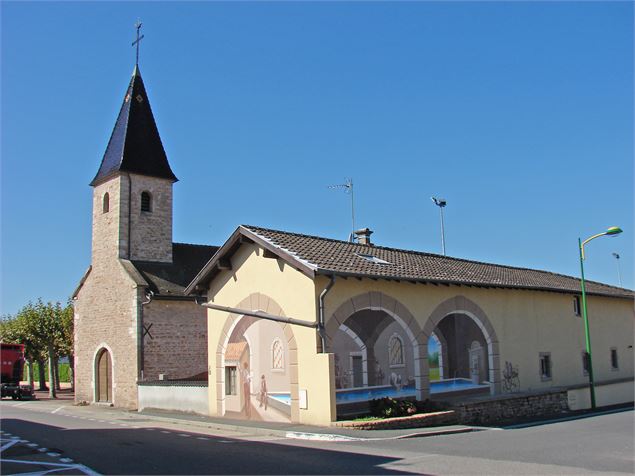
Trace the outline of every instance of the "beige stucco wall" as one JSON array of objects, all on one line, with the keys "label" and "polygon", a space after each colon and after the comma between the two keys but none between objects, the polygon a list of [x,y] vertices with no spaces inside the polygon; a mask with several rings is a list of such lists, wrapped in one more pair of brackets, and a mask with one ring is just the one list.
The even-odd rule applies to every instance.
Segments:
[{"label": "beige stucco wall", "polygon": [[[355,302],[370,301],[378,298],[352,299],[372,292],[387,295],[403,305],[415,318],[418,329],[423,330],[439,306],[457,312],[472,306],[463,306],[464,297],[475,304],[484,312],[496,334],[498,342],[492,350],[499,355],[500,366],[509,361],[519,369],[521,389],[530,390],[579,384],[589,380],[583,374],[581,353],[585,349],[583,319],[573,313],[573,295],[550,292],[421,284],[364,279],[338,279],[326,298],[327,329],[336,309],[345,307],[354,312]],[[633,343],[634,319],[632,300],[589,296],[589,315],[595,376],[597,381],[633,377]],[[539,370],[539,352],[551,352],[553,378],[548,381],[541,381]],[[620,365],[617,371],[610,370],[610,347],[617,347]],[[326,284],[328,278],[318,277],[316,292]],[[493,369],[500,376],[500,368]],[[427,342],[427,335],[421,340]]]},{"label": "beige stucco wall", "polygon": [[[256,246],[244,244],[231,259],[232,270],[222,271],[211,284],[208,296],[214,303],[232,307],[246,306],[253,310],[259,310],[313,322],[317,320],[317,304],[313,281],[280,260],[263,257],[263,251]],[[289,360],[291,375],[292,420],[310,424],[327,424],[335,416],[334,399],[330,390],[332,381],[332,357],[317,353],[317,334],[315,329],[296,326],[290,326],[297,349],[290,347]],[[222,353],[217,352],[219,345],[223,345],[229,337],[232,327],[229,323],[238,321],[240,316],[232,316],[216,311],[208,310],[209,360],[210,383],[209,388],[210,415],[217,415],[224,410],[217,402],[224,400],[222,393],[224,375],[222,364]],[[299,392],[307,390],[307,409],[298,409],[298,394],[294,395],[294,382]]]},{"label": "beige stucco wall", "polygon": [[[520,390],[537,390],[582,384],[587,381],[582,368],[582,352],[584,348],[584,332],[582,319],[574,314],[572,294],[526,290],[482,288],[450,285],[416,284],[403,282],[338,277],[324,301],[327,333],[327,351],[333,352],[333,339],[342,322],[359,309],[383,310],[396,317],[405,328],[407,355],[413,357],[418,397],[423,399],[429,395],[427,356],[427,339],[441,319],[453,313],[462,314],[474,320],[482,330],[488,347],[488,376],[492,393],[501,393],[501,369],[507,361],[519,369]],[[214,303],[227,306],[262,310],[309,321],[316,321],[318,298],[330,279],[320,275],[314,281],[281,260],[266,258],[257,246],[244,244],[232,258],[232,271],[221,271],[212,282],[209,294]],[[589,310],[596,381],[633,377],[633,350],[634,314],[632,300],[589,296]],[[327,424],[335,419],[335,395],[333,354],[317,354],[315,329],[291,326],[297,345],[297,373],[298,389],[308,391],[308,409],[299,411],[294,419],[303,423]],[[209,390],[210,414],[222,414],[222,353],[217,352],[226,340],[239,316],[232,316],[214,311],[208,311],[210,385]],[[543,381],[540,374],[540,352],[550,352],[552,364],[552,379]],[[610,348],[617,348],[620,365],[616,371],[610,368]],[[276,312],[261,306],[263,302],[275,302]]]}]

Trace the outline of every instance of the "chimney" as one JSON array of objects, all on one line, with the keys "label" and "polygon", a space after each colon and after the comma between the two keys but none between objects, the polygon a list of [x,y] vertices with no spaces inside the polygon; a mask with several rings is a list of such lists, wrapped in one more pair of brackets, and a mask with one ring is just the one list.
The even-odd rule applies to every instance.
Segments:
[{"label": "chimney", "polygon": [[368,228],[364,228],[362,229],[357,230],[353,233],[355,234],[357,238],[357,242],[360,244],[369,246],[373,246],[370,239],[370,235],[374,232]]}]

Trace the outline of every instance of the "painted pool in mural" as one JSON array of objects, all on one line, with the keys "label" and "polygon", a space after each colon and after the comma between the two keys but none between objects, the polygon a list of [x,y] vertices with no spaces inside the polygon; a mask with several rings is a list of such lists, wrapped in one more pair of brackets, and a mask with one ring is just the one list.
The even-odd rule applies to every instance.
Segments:
[{"label": "painted pool in mural", "polygon": [[[400,389],[390,386],[366,387],[347,389],[341,389],[336,391],[336,404],[353,403],[367,401],[380,398],[389,397],[396,398],[415,397],[416,394],[414,385],[408,385]],[[482,384],[475,384],[471,381],[467,379],[458,378],[431,382],[430,393],[435,394],[454,392],[477,389],[488,389],[490,385]],[[279,393],[275,394],[270,394],[269,397],[283,404],[290,405],[290,394]]]}]

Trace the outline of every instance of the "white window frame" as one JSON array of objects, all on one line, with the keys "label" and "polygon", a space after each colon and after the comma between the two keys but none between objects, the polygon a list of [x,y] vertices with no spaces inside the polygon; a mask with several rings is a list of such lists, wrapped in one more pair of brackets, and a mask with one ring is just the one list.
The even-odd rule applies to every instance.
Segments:
[{"label": "white window frame", "polygon": [[[541,381],[551,381],[553,378],[553,363],[550,352],[539,352],[539,373]],[[548,360],[548,374],[543,373],[543,361],[546,357]]]}]

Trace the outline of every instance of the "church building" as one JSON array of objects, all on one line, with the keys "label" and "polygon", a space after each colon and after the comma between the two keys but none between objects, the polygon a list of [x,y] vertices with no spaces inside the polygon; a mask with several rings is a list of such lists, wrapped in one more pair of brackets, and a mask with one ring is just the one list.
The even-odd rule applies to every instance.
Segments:
[{"label": "church building", "polygon": [[[387,396],[419,400],[472,395],[496,398],[517,393],[564,392],[564,407],[588,408],[588,374],[595,375],[598,406],[633,401],[634,291],[594,282],[586,283],[593,345],[593,368],[586,352],[579,279],[571,276],[380,246],[371,241],[370,229],[358,230],[356,243],[253,226],[240,225],[221,247],[172,242],[173,187],[177,179],[167,160],[138,64],[134,70],[104,156],[91,184],[93,188],[91,264],[74,293],[75,325],[75,401],[138,409],[151,406],[175,410],[186,399],[199,399],[189,411],[224,417],[328,425],[341,416],[362,412],[370,400]],[[201,382],[198,394],[187,387],[178,399],[167,387],[192,380]]]},{"label": "church building", "polygon": [[183,289],[218,249],[213,246],[172,243],[173,186],[177,179],[170,166],[155,122],[138,64],[134,70],[109,142],[97,173],[90,184],[93,188],[92,229],[92,262],[73,295],[75,314],[75,401],[112,404],[120,407],[137,408],[137,383],[147,380],[187,378],[207,373],[207,338],[205,310],[196,304],[193,297],[184,295]]}]

